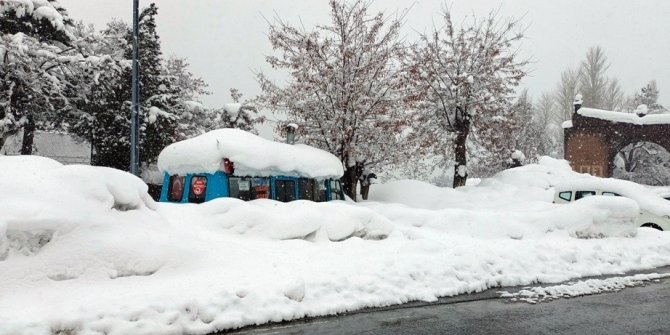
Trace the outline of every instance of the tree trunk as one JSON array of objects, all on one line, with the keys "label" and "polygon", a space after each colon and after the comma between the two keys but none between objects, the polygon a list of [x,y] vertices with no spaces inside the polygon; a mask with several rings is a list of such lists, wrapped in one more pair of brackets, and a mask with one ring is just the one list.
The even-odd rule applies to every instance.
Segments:
[{"label": "tree trunk", "polygon": [[467,154],[466,145],[467,139],[469,132],[469,127],[463,127],[457,134],[455,141],[455,171],[454,169],[453,188],[454,188],[466,185],[467,177]]},{"label": "tree trunk", "polygon": [[20,154],[23,155],[31,155],[33,147],[34,140],[35,124],[32,114],[27,114],[27,122],[23,128],[23,133],[22,146]]},{"label": "tree trunk", "polygon": [[7,137],[6,134],[2,134],[4,135],[0,136],[0,155],[2,151],[2,149],[3,147]]},{"label": "tree trunk", "polygon": [[344,193],[352,199],[352,200],[357,201],[357,196],[356,191],[359,178],[362,174],[362,167],[358,162],[353,166],[347,168],[344,172],[344,174],[341,179],[342,184]]}]

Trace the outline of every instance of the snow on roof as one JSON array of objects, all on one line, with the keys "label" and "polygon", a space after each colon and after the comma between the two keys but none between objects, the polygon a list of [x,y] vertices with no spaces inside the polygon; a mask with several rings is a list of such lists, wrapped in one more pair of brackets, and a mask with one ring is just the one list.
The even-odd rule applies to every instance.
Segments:
[{"label": "snow on roof", "polygon": [[641,117],[636,114],[610,111],[591,108],[579,108],[578,113],[583,116],[592,117],[614,122],[620,122],[641,125],[670,124],[670,114],[651,114]]},{"label": "snow on roof", "polygon": [[227,158],[235,164],[235,175],[262,176],[276,175],[329,178],[340,178],[343,174],[343,168],[339,159],[330,153],[310,146],[299,144],[292,145],[268,140],[242,130],[229,128],[215,130],[199,136],[169,145],[161,152],[158,158],[158,166],[161,171],[171,174],[204,173],[213,173],[220,170],[222,158]]}]

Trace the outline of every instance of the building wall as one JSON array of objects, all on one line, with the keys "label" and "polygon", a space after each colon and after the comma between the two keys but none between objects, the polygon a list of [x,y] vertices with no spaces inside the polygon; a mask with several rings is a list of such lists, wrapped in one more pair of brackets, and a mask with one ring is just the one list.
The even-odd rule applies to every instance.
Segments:
[{"label": "building wall", "polygon": [[605,177],[611,177],[614,169],[614,159],[617,153],[627,145],[643,141],[658,144],[670,152],[670,124],[659,124],[641,125],[622,122],[616,122],[584,116],[574,113],[572,119],[572,126],[564,128],[564,156],[570,163],[574,171]]},{"label": "building wall", "polygon": [[588,173],[595,176],[606,177],[610,175],[609,148],[605,136],[597,134],[576,133],[569,136],[566,140],[566,145],[565,158],[569,161],[571,166],[574,171],[582,173]]}]

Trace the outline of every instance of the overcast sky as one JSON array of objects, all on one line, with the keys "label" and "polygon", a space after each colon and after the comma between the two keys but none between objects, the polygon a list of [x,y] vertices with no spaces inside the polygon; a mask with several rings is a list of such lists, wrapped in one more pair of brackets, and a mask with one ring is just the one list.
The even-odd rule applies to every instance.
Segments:
[{"label": "overcast sky", "polygon": [[[524,23],[528,26],[521,50],[523,57],[531,57],[534,62],[529,69],[531,73],[521,84],[535,97],[554,88],[563,70],[580,62],[590,46],[599,45],[603,47],[611,65],[609,74],[617,77],[626,93],[631,94],[653,79],[657,80],[662,104],[670,107],[670,0],[631,1],[627,0],[553,0],[549,1],[531,0],[477,0],[449,1],[455,21],[460,21],[467,14],[485,15],[490,11],[499,8],[503,16],[524,16]],[[277,15],[290,22],[302,22],[306,27],[329,22],[328,0],[159,0],[158,28],[164,54],[188,58],[192,72],[204,78],[213,94],[202,99],[206,104],[215,107],[229,101],[229,88],[236,87],[249,98],[260,91],[253,77],[253,70],[272,71],[265,65],[264,56],[273,53],[266,35],[267,25],[264,16],[270,19]],[[417,32],[429,31],[438,12],[445,2],[441,0],[378,0],[373,3],[373,10],[393,14],[411,6],[404,29],[407,40],[415,40]],[[132,0],[59,0],[76,20],[92,23],[100,30],[111,18],[119,18],[130,23],[132,17]],[[140,0],[140,6],[146,6],[152,1]]]}]

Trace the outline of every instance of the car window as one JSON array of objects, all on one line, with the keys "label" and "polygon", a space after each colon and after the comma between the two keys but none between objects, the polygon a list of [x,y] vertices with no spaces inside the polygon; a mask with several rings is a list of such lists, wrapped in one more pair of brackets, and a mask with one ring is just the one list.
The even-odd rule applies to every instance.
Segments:
[{"label": "car window", "polygon": [[606,191],[602,192],[602,195],[605,196],[621,196],[620,194],[613,192],[604,192]]},{"label": "car window", "polygon": [[575,200],[578,200],[585,197],[596,195],[596,192],[594,191],[576,191],[575,194]]},{"label": "car window", "polygon": [[564,191],[559,193],[559,198],[566,201],[571,201],[572,195],[572,191]]}]

